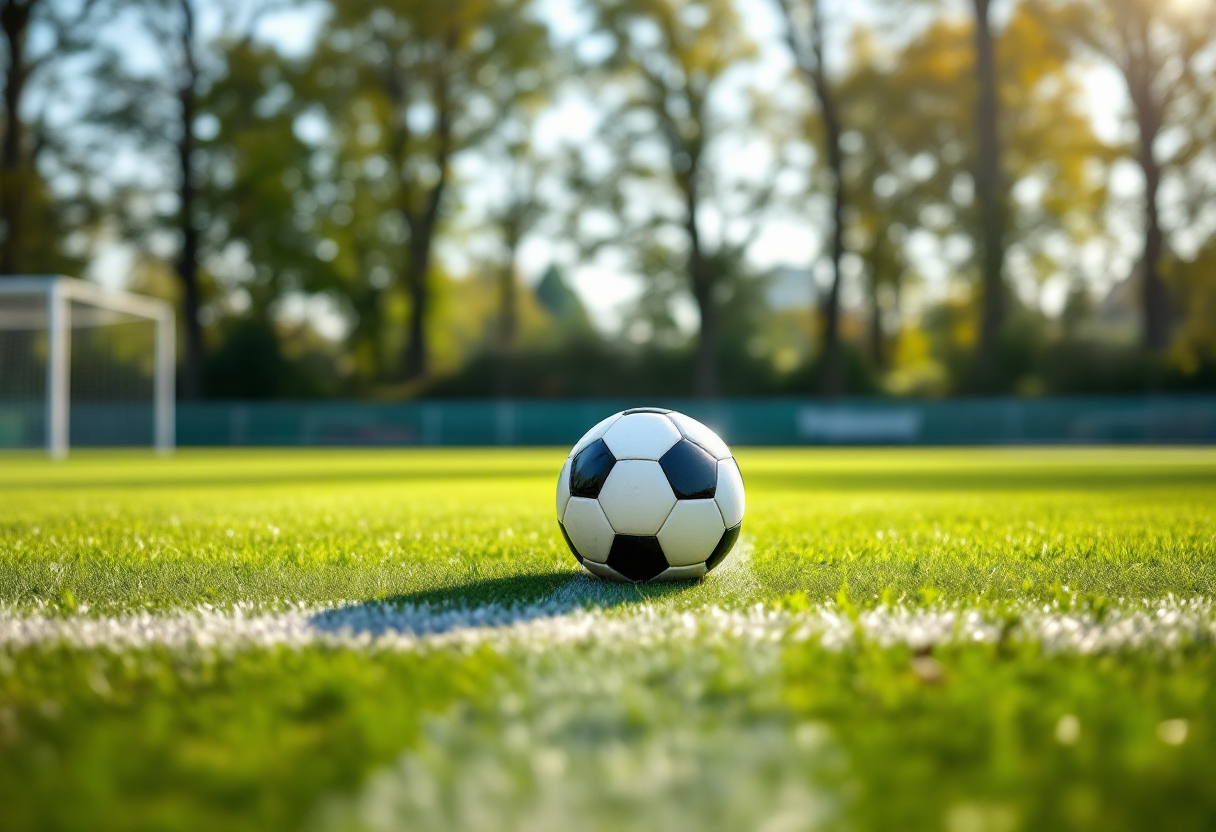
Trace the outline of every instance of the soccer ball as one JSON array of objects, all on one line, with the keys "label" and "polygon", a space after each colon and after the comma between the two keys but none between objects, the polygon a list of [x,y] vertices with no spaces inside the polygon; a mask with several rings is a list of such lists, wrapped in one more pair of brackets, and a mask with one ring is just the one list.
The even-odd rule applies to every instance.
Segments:
[{"label": "soccer ball", "polygon": [[723,560],[738,539],[744,512],[744,487],[739,469],[727,445],[708,427],[678,412],[650,407],[625,410],[598,423],[574,446],[561,471],[557,487],[557,515],[564,538],[579,563],[590,573],[605,579],[634,582],[701,578]]}]

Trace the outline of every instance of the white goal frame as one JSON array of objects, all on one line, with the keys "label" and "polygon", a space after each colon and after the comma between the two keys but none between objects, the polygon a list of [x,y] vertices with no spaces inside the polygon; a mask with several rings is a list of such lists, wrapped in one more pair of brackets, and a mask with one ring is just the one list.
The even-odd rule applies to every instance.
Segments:
[{"label": "white goal frame", "polygon": [[171,452],[175,446],[175,314],[172,306],[163,301],[130,293],[111,290],[82,280],[61,276],[0,276],[0,298],[8,296],[45,297],[47,344],[46,379],[46,449],[49,456],[60,459],[67,455],[70,442],[71,343],[72,331],[71,306],[73,302],[122,315],[149,320],[155,324],[155,346],[153,388],[154,426],[154,446],[161,453]]}]

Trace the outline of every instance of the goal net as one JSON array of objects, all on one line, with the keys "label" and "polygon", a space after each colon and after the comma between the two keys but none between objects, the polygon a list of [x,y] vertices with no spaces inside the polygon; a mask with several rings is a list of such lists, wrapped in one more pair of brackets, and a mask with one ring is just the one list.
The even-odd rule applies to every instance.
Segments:
[{"label": "goal net", "polygon": [[166,452],[174,446],[174,385],[175,363],[174,310],[164,302],[124,292],[111,291],[83,281],[60,277],[0,277],[0,448],[44,448],[53,456],[64,456],[70,447],[124,447],[153,446]]}]

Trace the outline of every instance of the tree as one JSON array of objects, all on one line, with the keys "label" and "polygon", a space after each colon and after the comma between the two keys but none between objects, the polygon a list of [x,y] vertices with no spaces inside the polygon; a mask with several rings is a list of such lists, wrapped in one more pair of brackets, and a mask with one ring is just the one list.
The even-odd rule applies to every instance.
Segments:
[{"label": "tree", "polygon": [[[45,0],[0,0],[0,70],[3,87],[0,114],[0,275],[19,274],[33,267],[48,271],[60,243],[54,231],[62,231],[62,209],[50,206],[54,201],[38,167],[54,144],[48,111],[57,91],[54,74],[56,65],[88,48],[90,27],[97,25],[103,5],[96,0],[81,0],[72,6]],[[31,119],[29,111],[31,89],[42,85],[41,110]],[[41,234],[50,225],[51,235]]]},{"label": "tree", "polygon": [[495,393],[502,398],[513,393],[514,361],[521,334],[521,304],[519,278],[519,253],[524,242],[546,219],[558,217],[563,179],[560,156],[540,150],[542,108],[549,102],[566,56],[557,52],[550,60],[534,68],[537,81],[505,110],[495,130],[479,150],[478,157],[485,181],[478,201],[487,207],[471,220],[496,236],[496,252],[488,259],[496,272],[497,307],[494,325]]},{"label": "tree", "polygon": [[495,344],[495,351],[499,366],[496,380],[498,396],[505,397],[511,394],[512,357],[517,345],[520,321],[519,308],[518,256],[521,243],[545,214],[545,205],[537,189],[543,174],[543,163],[527,141],[522,139],[509,139],[504,149],[504,157],[498,162],[503,168],[504,197],[492,212],[492,220],[500,232],[502,248],[498,285],[499,302]]},{"label": "tree", "polygon": [[1007,197],[1001,163],[1000,120],[996,59],[991,20],[991,0],[972,0],[974,12],[975,75],[977,92],[975,103],[975,129],[976,145],[975,190],[980,209],[982,289],[980,332],[977,359],[977,381],[981,389],[994,389],[997,383],[995,372],[999,336],[1005,317],[1005,301],[1006,287],[1004,274],[1006,221],[1004,205]]},{"label": "tree", "polygon": [[[928,190],[908,169],[910,158],[919,152],[922,140],[930,147],[929,140],[918,134],[934,131],[934,110],[915,111],[903,97],[910,92],[898,79],[910,72],[921,75],[925,53],[910,49],[894,56],[882,55],[874,32],[865,26],[856,28],[850,48],[851,64],[834,85],[837,97],[843,102],[842,116],[849,126],[840,139],[852,144],[847,160],[842,164],[843,188],[849,195],[849,218],[844,229],[844,248],[856,252],[863,266],[869,295],[869,353],[875,370],[886,370],[889,364],[887,321],[899,318],[898,304],[902,285],[912,270],[905,247],[909,231],[920,223],[918,215],[925,203],[940,200],[941,192]],[[922,76],[908,86],[924,92],[933,86]]]},{"label": "tree", "polygon": [[200,253],[202,230],[197,208],[199,161],[197,135],[198,102],[205,73],[203,55],[205,47],[198,34],[198,0],[134,0],[144,26],[160,50],[165,69],[153,75],[131,75],[117,54],[110,63],[108,76],[119,82],[113,87],[123,91],[98,118],[118,128],[137,133],[143,149],[169,149],[175,174],[172,188],[176,197],[176,211],[171,223],[178,235],[175,273],[180,284],[184,349],[179,375],[179,395],[186,400],[201,398],[204,343],[201,318]]},{"label": "tree", "polygon": [[[666,313],[677,274],[691,293],[699,316],[695,361],[695,390],[700,397],[719,395],[719,337],[724,306],[719,290],[721,279],[716,263],[719,254],[732,246],[742,249],[758,227],[754,221],[772,187],[763,170],[734,168],[743,175],[732,181],[713,165],[715,144],[744,130],[713,103],[728,74],[752,56],[755,50],[730,0],[602,0],[595,6],[597,34],[611,39],[602,59],[592,62],[591,69],[601,83],[601,100],[612,102],[605,115],[602,136],[614,159],[610,170],[600,170],[598,180],[609,185],[599,193],[599,208],[607,208],[614,218],[614,227],[598,243],[612,246],[646,276],[647,293]],[[715,242],[704,219],[707,212],[719,214],[721,227],[729,228],[735,219],[752,227],[744,240],[728,241],[722,233]],[[759,109],[760,98],[753,95],[754,108]]]},{"label": "tree", "polygon": [[825,24],[822,1],[818,0],[778,0],[785,20],[786,41],[797,68],[815,97],[823,130],[823,143],[830,182],[831,215],[829,234],[829,255],[832,275],[829,290],[820,303],[821,329],[821,349],[818,384],[821,396],[838,396],[842,391],[840,324],[841,262],[845,252],[845,220],[847,207],[841,117],[834,88],[828,78],[825,60]]},{"label": "tree", "polygon": [[[997,40],[992,27],[991,0],[970,0],[970,60],[957,68],[968,75],[955,88],[955,94],[962,96],[970,116],[969,155],[972,161],[970,176],[975,199],[978,204],[976,245],[978,252],[980,287],[979,332],[972,383],[980,390],[994,390],[1000,385],[996,366],[1000,334],[1006,315],[1006,297],[1008,290],[1005,274],[1006,247],[1008,242],[1007,183],[1003,170],[1000,80]],[[939,23],[930,26],[926,36],[941,36]]]},{"label": "tree", "polygon": [[[225,0],[214,7],[220,23],[215,33],[201,32],[202,6],[200,0],[127,0],[130,9],[159,52],[160,66],[151,71],[131,67],[126,59],[124,45],[111,46],[106,61],[97,75],[99,90],[90,119],[109,128],[113,135],[132,139],[138,151],[161,159],[172,173],[168,182],[140,183],[126,188],[144,198],[131,197],[122,209],[132,214],[121,218],[129,233],[146,241],[167,228],[175,235],[174,269],[180,288],[184,351],[179,373],[181,398],[194,400],[203,394],[204,335],[201,314],[204,300],[203,261],[226,243],[204,205],[205,172],[208,168],[205,142],[199,134],[202,126],[217,117],[206,111],[206,95],[228,70],[225,53],[234,43],[250,43],[260,18],[283,5],[281,0]],[[169,215],[135,216],[131,205],[147,203],[147,188],[170,191],[175,198],[175,208]]]},{"label": "tree", "polygon": [[[882,288],[890,303],[907,277],[936,273],[965,304],[957,310],[971,310],[975,298],[981,309],[966,326],[952,329],[960,337],[958,379],[974,385],[984,285],[976,254],[982,250],[986,225],[976,186],[978,147],[972,103],[976,100],[974,32],[969,19],[945,15],[894,47],[881,43],[873,32],[860,28],[851,49],[855,61],[837,82],[849,151],[845,167],[852,217],[846,228],[848,247],[861,257],[873,295]],[[1004,148],[1002,173],[1015,197],[1004,206],[1006,273],[1026,294],[1039,282],[1077,269],[1082,244],[1100,236],[1111,152],[1093,133],[1084,97],[1057,19],[1021,4],[1008,19],[995,43],[997,89],[1002,113],[1000,143]],[[1012,387],[999,340],[987,389]],[[881,322],[881,310],[871,310],[871,326]],[[879,345],[883,334],[872,329],[871,342]]]},{"label": "tree", "polygon": [[185,347],[181,371],[181,395],[185,400],[201,397],[204,345],[200,313],[202,302],[199,273],[200,265],[201,219],[197,211],[199,161],[197,157],[198,144],[196,135],[199,98],[204,75],[202,44],[199,39],[197,0],[147,0],[146,26],[162,49],[169,77],[167,93],[176,106],[170,113],[159,138],[172,143],[176,156],[177,198],[176,226],[180,236],[175,268],[182,290],[182,313]]},{"label": "tree", "polygon": [[[1118,72],[1127,89],[1136,136],[1132,154],[1143,175],[1143,241],[1140,268],[1142,319],[1142,343],[1145,349],[1158,354],[1169,346],[1171,331],[1170,299],[1162,273],[1166,242],[1161,216],[1161,190],[1164,178],[1182,154],[1169,154],[1162,140],[1172,127],[1186,132],[1186,121],[1196,115],[1178,106],[1190,87],[1203,77],[1211,84],[1211,62],[1216,44],[1216,7],[1202,3],[1185,4],[1143,0],[1062,0],[1068,30],[1085,51],[1101,57]],[[1043,9],[1053,8],[1044,1]]]},{"label": "tree", "polygon": [[[382,228],[380,237],[396,238],[399,253],[390,269],[408,296],[408,323],[399,375],[407,381],[424,377],[429,369],[427,326],[431,303],[430,281],[434,246],[449,198],[455,159],[490,136],[503,112],[540,82],[538,69],[548,60],[547,30],[531,16],[529,0],[453,0],[441,4],[425,0],[396,0],[390,3],[346,0],[334,5],[316,62],[316,86],[325,110],[335,155],[356,153],[381,160],[389,183],[382,206],[395,228]],[[352,152],[351,143],[363,148]]]},{"label": "tree", "polygon": [[1185,374],[1193,374],[1205,365],[1216,370],[1216,237],[1213,237],[1190,261],[1175,261],[1170,263],[1171,285],[1181,297],[1182,315],[1171,351],[1174,362]]},{"label": "tree", "polygon": [[306,101],[296,91],[306,70],[302,61],[288,61],[274,48],[235,32],[214,45],[223,71],[207,83],[196,108],[207,129],[198,141],[198,157],[205,161],[198,173],[197,206],[206,230],[207,245],[217,256],[208,269],[220,288],[248,299],[247,315],[269,323],[275,315],[275,306],[288,294],[327,289],[333,279],[326,229],[311,223],[310,208],[328,212],[333,222],[333,204],[321,203],[309,165],[314,149],[301,139],[296,127]]}]

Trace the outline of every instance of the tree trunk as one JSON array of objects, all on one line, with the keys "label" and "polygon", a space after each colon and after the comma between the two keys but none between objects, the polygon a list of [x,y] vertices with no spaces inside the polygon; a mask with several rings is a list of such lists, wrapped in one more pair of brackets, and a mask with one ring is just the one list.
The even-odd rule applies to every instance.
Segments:
[{"label": "tree trunk", "polygon": [[699,233],[698,211],[695,182],[696,166],[695,161],[683,184],[685,203],[685,226],[689,243],[688,273],[694,299],[698,307],[700,319],[694,366],[694,387],[698,398],[716,399],[720,393],[720,381],[718,367],[718,324],[717,303],[713,293],[715,277],[712,266],[705,257]]},{"label": "tree trunk", "polygon": [[695,358],[695,392],[700,399],[716,399],[720,394],[717,348],[718,338],[718,317],[715,299],[713,295],[713,277],[709,266],[698,249],[690,258],[689,268],[692,275],[694,297],[698,306],[700,322]]},{"label": "tree trunk", "polygon": [[996,374],[998,339],[1004,319],[1005,292],[1003,276],[1004,254],[1004,217],[998,122],[999,117],[994,48],[989,18],[990,0],[975,0],[975,46],[978,95],[976,110],[977,157],[976,190],[981,212],[982,304],[976,380],[981,390],[992,391],[999,383]]},{"label": "tree trunk", "polygon": [[21,111],[28,75],[26,60],[26,47],[31,14],[37,0],[21,3],[10,0],[0,10],[0,28],[6,43],[5,85],[3,95],[4,136],[0,151],[0,217],[4,224],[4,237],[0,247],[0,275],[20,274],[24,266],[21,260],[22,228],[29,172],[23,156],[24,130]]},{"label": "tree trunk", "polygon": [[829,165],[833,182],[830,257],[832,273],[832,282],[827,296],[821,304],[821,320],[822,330],[820,370],[818,381],[818,391],[821,396],[830,398],[839,396],[843,391],[843,376],[841,362],[840,323],[841,263],[844,251],[843,234],[843,217],[845,206],[843,175],[843,159],[840,143],[839,126],[835,121],[835,116],[827,117],[825,108],[824,120],[828,146]]},{"label": "tree trunk", "polygon": [[406,283],[411,300],[403,375],[405,380],[417,380],[425,377],[429,370],[429,352],[427,340],[427,329],[430,295],[429,275],[433,240],[438,221],[446,180],[446,160],[441,169],[440,179],[429,195],[427,209],[421,217],[412,217],[408,222],[410,230],[410,239],[407,250]]},{"label": "tree trunk", "polygon": [[351,341],[357,355],[364,356],[369,363],[366,368],[368,377],[376,381],[386,381],[384,368],[386,352],[383,344],[384,330],[382,316],[382,292],[366,286],[364,291],[357,297],[355,308],[358,319],[351,334]]},{"label": "tree trunk", "polygon": [[1138,130],[1138,147],[1137,160],[1145,178],[1144,215],[1144,238],[1141,262],[1142,322],[1142,339],[1145,350],[1158,353],[1168,348],[1170,335],[1169,304],[1167,288],[1160,274],[1160,264],[1164,249],[1164,238],[1159,215],[1159,192],[1162,170],[1153,150],[1163,122],[1163,106],[1152,91],[1152,77],[1147,54],[1151,47],[1148,41],[1148,22],[1144,20],[1139,33],[1144,39],[1140,47],[1144,60],[1126,63],[1125,78],[1133,104]]},{"label": "tree trunk", "polygon": [[871,303],[870,330],[869,335],[871,356],[875,369],[881,371],[886,368],[886,357],[884,345],[884,334],[882,318],[882,312],[879,295],[879,282],[875,274],[871,280]]},{"label": "tree trunk", "polygon": [[809,34],[811,43],[804,47],[794,31],[795,22],[789,4],[782,2],[787,24],[787,40],[796,62],[817,100],[824,128],[825,153],[832,182],[829,251],[832,276],[829,291],[819,304],[821,331],[819,366],[817,388],[819,395],[830,398],[839,396],[844,389],[841,361],[840,326],[840,299],[842,279],[841,267],[844,251],[844,220],[846,201],[843,165],[844,157],[841,143],[842,127],[834,96],[827,79],[824,46],[824,21],[819,0],[812,0],[810,7]]},{"label": "tree trunk", "polygon": [[500,276],[500,298],[499,321],[497,336],[498,369],[495,383],[497,395],[501,398],[510,397],[512,390],[512,359],[518,332],[518,289],[516,277],[516,259],[519,242],[519,233],[514,227],[508,227],[506,237],[507,258]]},{"label": "tree trunk", "polygon": [[196,146],[193,127],[197,106],[198,69],[194,49],[195,16],[189,0],[182,0],[180,6],[182,15],[181,46],[184,65],[178,93],[181,120],[178,144],[179,190],[179,231],[181,238],[177,270],[183,291],[182,312],[185,340],[185,351],[181,372],[181,398],[188,400],[199,399],[202,394],[203,333],[200,320],[201,298],[198,269],[200,236],[195,215],[197,196],[194,168]]},{"label": "tree trunk", "polygon": [[[419,216],[410,209],[411,192],[406,191],[401,196],[405,205],[403,213],[410,231],[410,238],[408,246],[406,279],[411,302],[404,366],[405,380],[417,380],[425,377],[429,371],[429,353],[427,341],[427,320],[430,296],[429,275],[433,239],[438,226],[449,173],[448,167],[452,150],[453,108],[449,98],[447,77],[440,72],[435,81],[435,101],[437,113],[435,165],[438,170],[438,180],[426,195],[425,206]],[[452,49],[457,33],[452,32],[448,39],[448,48]]]},{"label": "tree trunk", "polygon": [[1152,157],[1151,142],[1145,143],[1142,138],[1141,163],[1145,178],[1145,235],[1142,262],[1143,344],[1146,350],[1153,352],[1162,352],[1169,346],[1170,328],[1169,301],[1167,287],[1160,274],[1160,263],[1164,247],[1164,237],[1159,218],[1158,197],[1161,174],[1160,167]]},{"label": "tree trunk", "polygon": [[830,253],[832,280],[828,294],[821,304],[822,341],[818,385],[819,395],[830,398],[841,395],[844,386],[841,362],[840,327],[840,299],[842,279],[841,265],[844,252],[844,215],[846,204],[840,124],[834,100],[820,66],[814,85],[819,103],[825,131],[825,142],[832,185],[832,199]]},{"label": "tree trunk", "polygon": [[438,221],[445,188],[447,172],[445,158],[442,164],[440,178],[428,196],[428,208],[420,217],[407,214],[407,221],[410,231],[410,240],[407,248],[406,283],[411,300],[403,372],[404,379],[410,381],[424,378],[429,370],[429,354],[427,335],[430,293],[429,275],[433,240]]},{"label": "tree trunk", "polygon": [[407,284],[411,302],[408,325],[404,373],[405,380],[415,380],[425,376],[429,366],[429,355],[426,334],[426,325],[430,294],[428,277],[430,256],[430,235],[428,231],[423,239],[417,241],[411,240],[407,257]]}]

